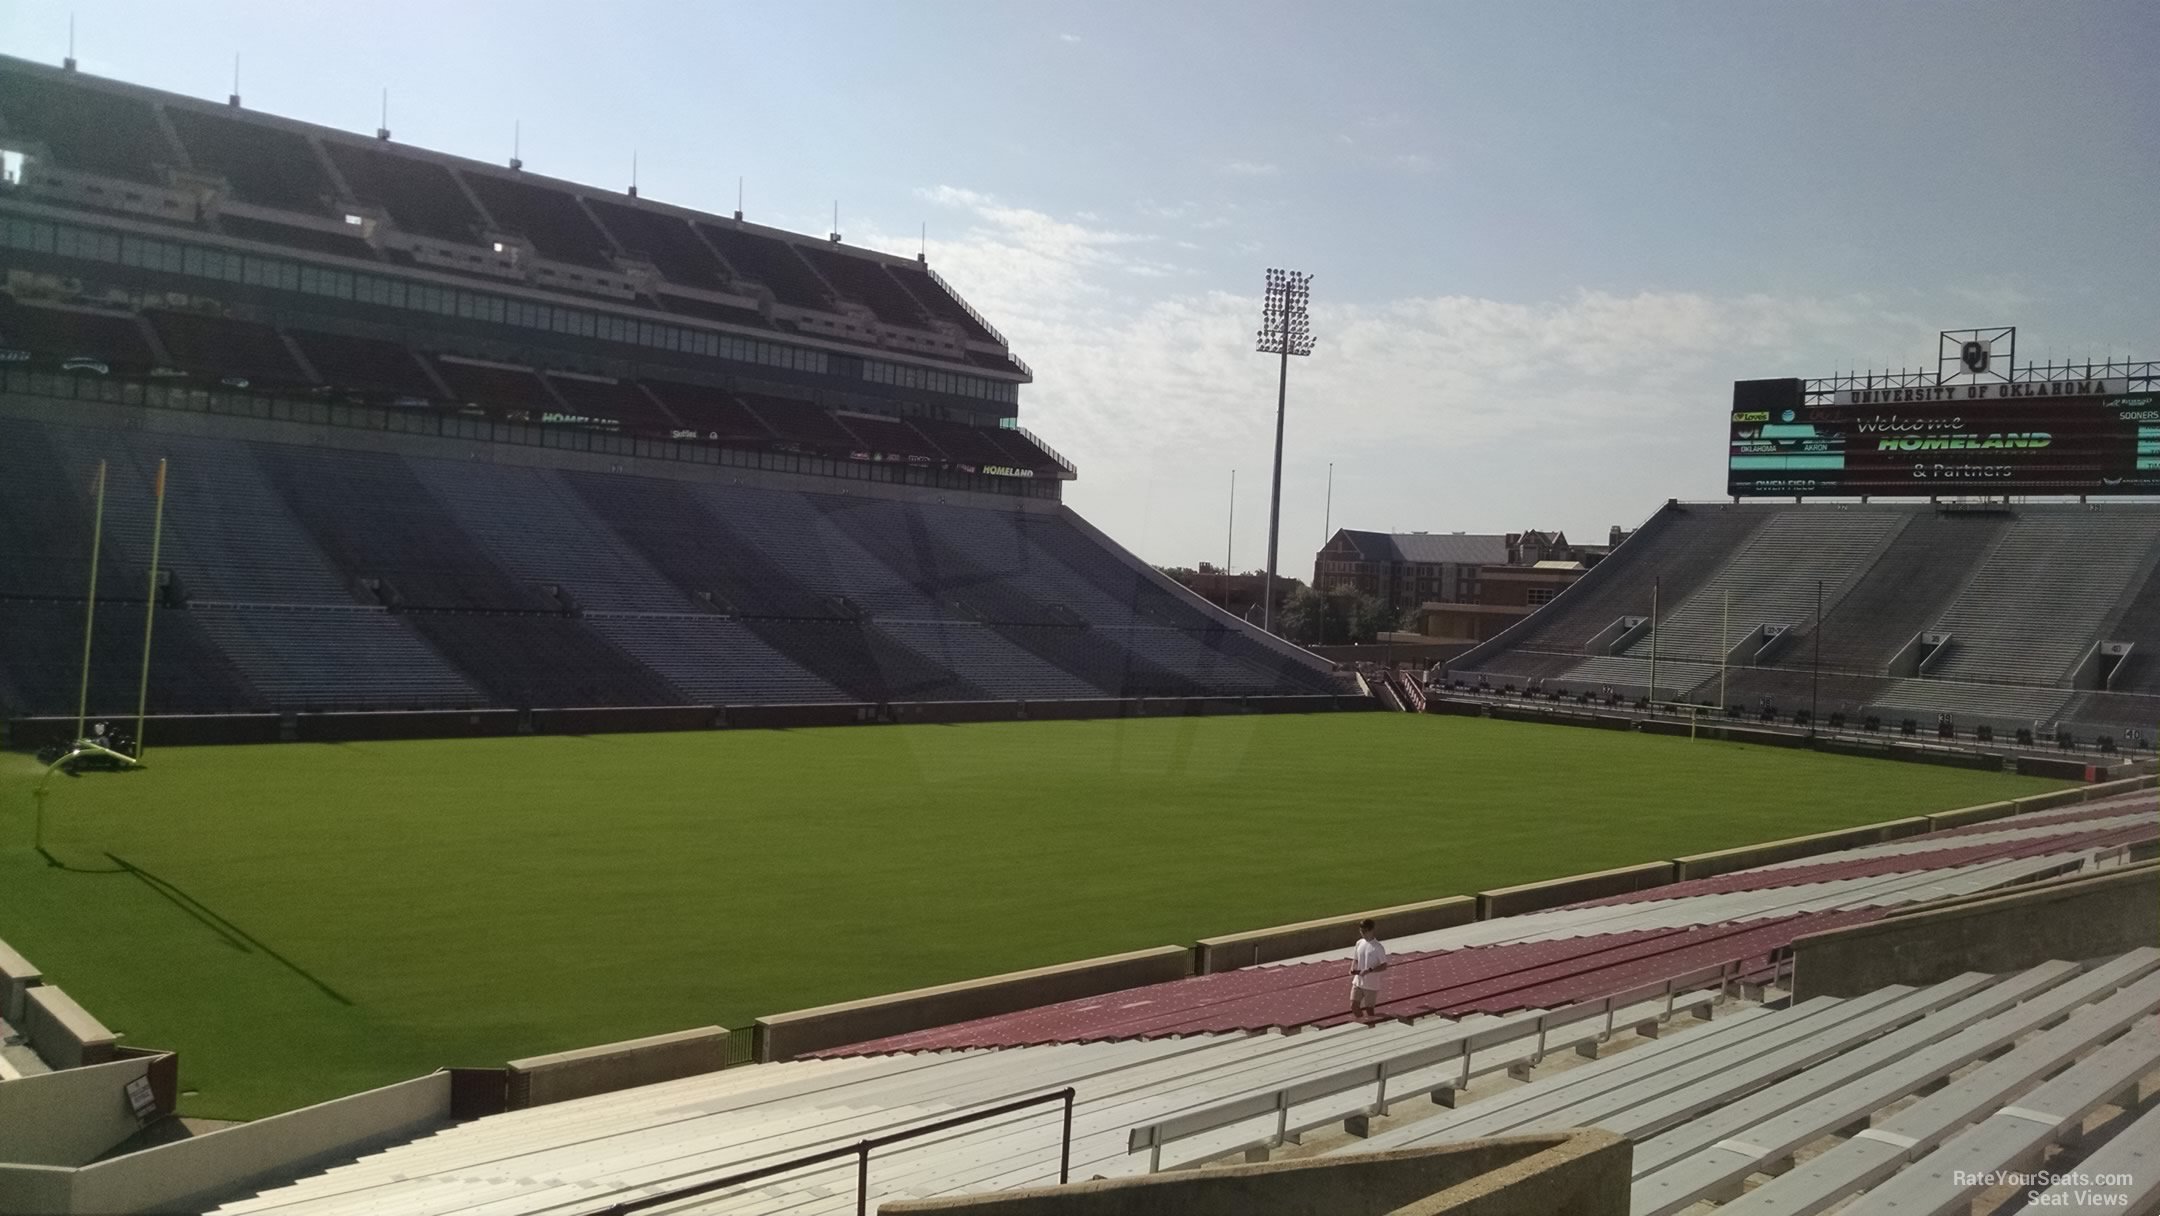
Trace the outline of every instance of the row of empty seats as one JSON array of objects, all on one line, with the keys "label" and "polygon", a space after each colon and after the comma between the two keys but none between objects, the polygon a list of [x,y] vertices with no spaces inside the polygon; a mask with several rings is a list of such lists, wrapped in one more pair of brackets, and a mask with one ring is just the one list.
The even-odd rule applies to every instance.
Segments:
[{"label": "row of empty seats", "polygon": [[[1616,693],[1631,701],[1650,692],[1651,655],[1657,655],[1657,698],[1754,709],[1759,705],[1860,719],[1946,716],[1967,728],[1985,724],[1996,730],[2074,725],[2084,732],[2150,728],[2160,711],[2160,510],[2144,504],[2113,503],[2102,506],[2028,505],[1981,510],[1879,505],[1670,504],[1582,580],[1527,620],[1448,665],[1447,679],[1469,687],[1530,688],[1567,695]],[[2120,662],[2094,658],[2101,641],[2131,645]],[[1785,631],[1754,664],[1770,628]]]},{"label": "row of empty seats", "polygon": [[[1068,515],[1008,506],[969,506],[685,479],[94,427],[0,415],[0,597],[45,623],[1,677],[12,713],[70,712],[75,687],[53,638],[76,638],[88,579],[97,461],[108,466],[99,590],[101,621],[117,622],[147,601],[156,462],[171,461],[158,593],[173,655],[195,638],[222,674],[193,693],[154,681],[153,709],[520,707],[822,701],[975,700],[1332,693],[1340,688],[1315,660],[1252,638],[1084,532]],[[126,706],[126,681],[99,678],[101,712]]]}]

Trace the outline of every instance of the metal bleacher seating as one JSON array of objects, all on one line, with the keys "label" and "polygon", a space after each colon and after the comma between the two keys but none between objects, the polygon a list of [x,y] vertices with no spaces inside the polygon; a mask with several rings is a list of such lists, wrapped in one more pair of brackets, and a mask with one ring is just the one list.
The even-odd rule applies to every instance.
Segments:
[{"label": "metal bleacher seating", "polygon": [[[1822,584],[1826,603],[1836,603],[1846,586],[1857,578],[1912,515],[1898,509],[1843,507],[1821,511],[1782,512],[1774,515],[1684,600],[1667,600],[1659,628],[1660,656],[1716,665],[1727,638],[1735,646],[1743,641],[1745,632],[1767,624],[1797,628],[1813,622],[1818,582]],[[1625,652],[1640,658],[1650,651],[1647,634]]]},{"label": "metal bleacher seating", "polygon": [[502,567],[525,584],[558,587],[571,605],[588,610],[671,613],[694,612],[702,605],[612,536],[583,500],[552,470],[474,462],[412,459],[407,462],[416,477],[447,509],[460,528],[486,548]]},{"label": "metal bleacher seating", "polygon": [[[1633,1140],[1633,1210],[1641,1216],[1717,1201],[1744,1212],[1811,1213],[1845,1200],[1938,1192],[1929,1175],[1958,1163],[2016,1164],[2160,1067],[2160,949],[1796,1002],[1783,965],[1758,968],[1759,951],[1872,903],[1904,904],[2014,885],[2092,850],[2125,820],[2148,842],[2156,832],[2134,794],[2108,805],[2036,814],[2028,825],[1983,824],[1606,900],[1391,939],[1394,970],[1380,1023],[1347,1021],[1339,997],[1345,951],[1202,976],[833,1048],[803,1060],[739,1068],[467,1121],[215,1209],[222,1216],[290,1210],[430,1216],[481,1209],[507,1216],[622,1203],[1021,1098],[1074,1089],[1068,1174],[1074,1179],[1131,1177],[1298,1146],[1299,1156],[1346,1155],[1579,1127],[1607,1128]],[[879,1152],[868,1170],[868,1203],[1024,1188],[1056,1182],[1064,1149],[1055,1105],[1006,1112]],[[857,1210],[852,1157],[671,1203],[680,1213],[821,1216]],[[1468,1005],[1425,1002],[1412,990],[1430,966],[1452,968],[1457,995],[1487,994]],[[2116,1130],[2098,1153],[2134,1154]],[[1262,1003],[1257,1023],[1229,1008],[1243,1000]],[[1979,843],[2018,846],[1975,858]],[[1686,943],[1723,936],[1707,955]]]},{"label": "metal bleacher seating", "polygon": [[916,652],[939,663],[993,697],[1011,699],[1091,698],[1103,695],[1100,688],[1017,645],[992,628],[977,623],[945,621],[882,621],[881,629]]},{"label": "metal bleacher seating", "polygon": [[[468,707],[484,704],[488,698],[413,630],[407,618],[367,607],[253,608],[197,604],[183,615],[199,626],[266,704],[288,709],[343,709]],[[167,645],[161,628],[159,646]]]},{"label": "metal bleacher seating", "polygon": [[586,615],[585,624],[664,677],[695,702],[716,705],[762,703],[797,704],[847,701],[855,698],[771,647],[744,623],[712,615],[655,615],[617,616],[599,613]]},{"label": "metal bleacher seating", "polygon": [[[152,706],[196,710],[423,708],[1265,695],[1342,691],[1309,659],[1249,638],[1057,513],[509,463],[0,418],[0,599],[39,600],[43,634],[76,632],[62,620],[84,591],[96,460],[110,462],[100,599],[142,603],[158,458],[172,461],[162,557],[160,649]],[[10,650],[0,689],[12,712],[54,713],[72,706],[65,674],[45,654]],[[93,687],[118,704],[125,680],[118,670],[93,672]]]},{"label": "metal bleacher seating", "polygon": [[[2155,586],[2155,555],[2160,553],[2160,512],[2144,504],[2112,503],[2105,506],[2027,505],[1982,512],[1886,505],[1671,504],[1550,606],[1450,664],[1450,677],[1470,686],[1543,683],[1565,692],[1612,688],[1631,701],[1647,690],[1652,642],[1647,628],[1628,635],[1620,653],[1592,653],[1621,635],[1622,621],[1650,617],[1652,583],[1662,592],[1656,639],[1659,697],[1715,703],[1722,678],[1727,705],[1770,704],[1788,713],[1813,705],[1851,720],[1949,717],[1955,729],[1986,723],[1996,730],[2062,723],[2088,742],[2097,730],[2122,736],[2160,711],[2160,663],[2143,652],[2160,650],[2160,587]],[[2104,693],[2091,666],[2079,669],[2100,641],[2130,642],[2132,650]],[[1763,625],[1785,625],[1785,638],[1755,666],[1744,649],[1719,671],[1721,641],[1742,648]],[[1911,648],[1924,633],[1949,636],[1915,675]],[[1823,584],[1823,622],[1814,622],[1816,580]]]},{"label": "metal bleacher seating", "polygon": [[1952,634],[1950,653],[1929,672],[1932,678],[2051,685],[2063,679],[2096,638],[2097,631],[2123,595],[2131,577],[2145,572],[2154,558],[2154,519],[2149,513],[2067,510],[2022,516],[1987,557],[1935,627]]}]

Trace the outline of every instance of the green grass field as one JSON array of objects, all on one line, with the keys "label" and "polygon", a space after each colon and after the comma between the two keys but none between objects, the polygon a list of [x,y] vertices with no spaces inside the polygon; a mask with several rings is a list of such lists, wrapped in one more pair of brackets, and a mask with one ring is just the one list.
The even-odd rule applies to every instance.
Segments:
[{"label": "green grass field", "polygon": [[54,780],[43,856],[33,848],[32,759],[0,754],[0,934],[134,1044],[180,1050],[187,1114],[248,1119],[452,1064],[471,1065],[704,1024],[743,1025],[757,1015],[888,991],[2014,796],[2054,782],[1769,748],[1463,718],[1360,714],[152,750],[148,771]]}]

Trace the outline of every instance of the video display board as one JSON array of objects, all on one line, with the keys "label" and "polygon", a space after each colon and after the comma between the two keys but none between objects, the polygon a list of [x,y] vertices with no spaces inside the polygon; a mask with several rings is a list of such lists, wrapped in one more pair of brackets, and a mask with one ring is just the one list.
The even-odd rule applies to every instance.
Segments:
[{"label": "video display board", "polygon": [[2160,393],[2130,391],[2122,380],[1968,384],[1840,391],[1825,401],[1808,402],[1797,380],[1736,381],[1730,428],[1728,494],[1735,496],[2160,495]]}]

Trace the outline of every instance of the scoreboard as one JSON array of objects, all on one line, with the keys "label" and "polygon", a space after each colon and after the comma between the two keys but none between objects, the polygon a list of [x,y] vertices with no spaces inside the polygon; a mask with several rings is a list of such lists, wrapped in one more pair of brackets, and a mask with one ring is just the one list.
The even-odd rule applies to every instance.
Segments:
[{"label": "scoreboard", "polygon": [[1848,389],[1811,401],[1799,379],[1736,381],[1730,424],[1728,494],[1735,496],[1996,496],[2160,495],[2160,393],[2130,390],[2126,381],[2101,379]]}]

